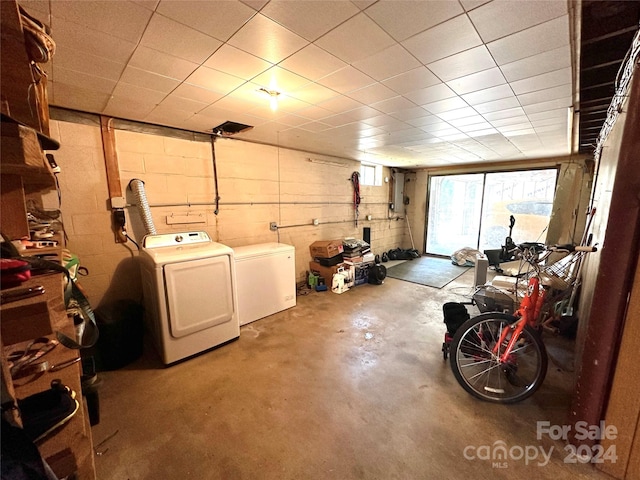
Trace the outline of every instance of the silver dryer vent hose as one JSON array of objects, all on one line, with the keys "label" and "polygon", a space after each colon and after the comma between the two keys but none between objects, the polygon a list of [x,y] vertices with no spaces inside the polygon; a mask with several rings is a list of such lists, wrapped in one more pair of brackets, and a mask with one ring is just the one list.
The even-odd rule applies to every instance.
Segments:
[{"label": "silver dryer vent hose", "polygon": [[142,219],[145,229],[147,235],[156,235],[157,233],[152,217],[148,201],[146,197],[143,180],[138,179],[132,179],[129,183],[129,187],[136,197],[138,210]]}]

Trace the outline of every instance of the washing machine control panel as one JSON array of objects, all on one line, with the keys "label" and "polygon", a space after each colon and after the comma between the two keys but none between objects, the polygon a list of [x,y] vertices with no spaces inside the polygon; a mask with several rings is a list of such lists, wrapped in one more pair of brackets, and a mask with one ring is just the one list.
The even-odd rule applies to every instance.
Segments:
[{"label": "washing machine control panel", "polygon": [[211,242],[211,239],[207,233],[203,231],[197,231],[195,232],[189,232],[164,234],[148,235],[144,238],[143,244],[145,248],[156,248],[198,243]]}]

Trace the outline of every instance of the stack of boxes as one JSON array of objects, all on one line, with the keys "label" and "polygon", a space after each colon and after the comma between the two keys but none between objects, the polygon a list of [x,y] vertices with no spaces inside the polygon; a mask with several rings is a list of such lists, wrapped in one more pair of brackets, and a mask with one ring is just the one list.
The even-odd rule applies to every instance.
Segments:
[{"label": "stack of boxes", "polygon": [[334,274],[338,272],[338,269],[343,268],[348,277],[347,285],[352,286],[368,283],[369,267],[374,264],[375,257],[371,251],[369,244],[361,240],[351,239],[345,239],[344,242],[341,240],[335,240],[317,241],[310,245],[310,253],[313,260],[309,263],[309,268],[311,272],[323,278],[327,285],[331,284]]},{"label": "stack of boxes", "polygon": [[324,279],[326,285],[331,285],[333,274],[337,273],[338,269],[346,266],[343,262],[343,247],[342,240],[325,240],[321,241],[317,241],[310,245],[310,252],[312,260],[309,264],[310,271],[318,275]]}]

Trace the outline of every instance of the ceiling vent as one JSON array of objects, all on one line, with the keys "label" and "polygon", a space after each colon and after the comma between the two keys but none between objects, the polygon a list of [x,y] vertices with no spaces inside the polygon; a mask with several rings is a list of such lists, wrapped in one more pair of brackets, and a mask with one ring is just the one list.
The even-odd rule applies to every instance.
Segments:
[{"label": "ceiling vent", "polygon": [[230,136],[234,135],[238,133],[244,132],[253,128],[253,126],[248,125],[231,121],[227,121],[211,129],[215,135],[226,136]]}]

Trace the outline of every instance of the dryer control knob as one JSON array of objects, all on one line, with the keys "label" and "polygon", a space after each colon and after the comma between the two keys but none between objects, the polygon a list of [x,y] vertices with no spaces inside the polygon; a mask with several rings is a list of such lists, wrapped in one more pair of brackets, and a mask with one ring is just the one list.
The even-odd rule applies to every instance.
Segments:
[{"label": "dryer control knob", "polygon": [[178,235],[175,237],[175,241],[179,243],[183,241],[183,237],[181,235]]}]

